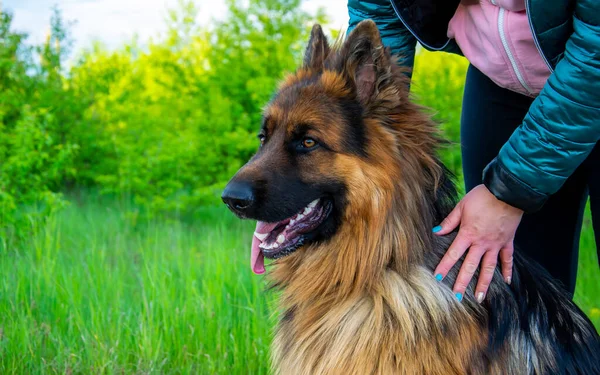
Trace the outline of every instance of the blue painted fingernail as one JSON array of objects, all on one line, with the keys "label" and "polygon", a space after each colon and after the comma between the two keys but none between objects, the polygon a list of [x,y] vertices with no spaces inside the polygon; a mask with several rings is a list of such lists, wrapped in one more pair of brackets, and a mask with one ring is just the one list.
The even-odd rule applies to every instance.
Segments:
[{"label": "blue painted fingernail", "polygon": [[433,228],[432,231],[434,233],[436,233],[442,230],[442,227],[441,226],[437,226]]},{"label": "blue painted fingernail", "polygon": [[459,292],[455,293],[455,295],[458,301],[461,302],[463,298],[463,294]]},{"label": "blue painted fingernail", "polygon": [[443,279],[443,278],[442,274],[439,274],[439,273],[435,275],[436,280],[438,281],[442,281]]}]

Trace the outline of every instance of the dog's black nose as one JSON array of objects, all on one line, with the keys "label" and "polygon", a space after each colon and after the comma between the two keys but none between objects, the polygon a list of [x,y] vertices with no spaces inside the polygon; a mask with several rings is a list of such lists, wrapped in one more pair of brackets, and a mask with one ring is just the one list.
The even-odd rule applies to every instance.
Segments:
[{"label": "dog's black nose", "polygon": [[222,199],[229,209],[239,214],[245,214],[252,206],[255,201],[252,187],[250,183],[243,181],[239,181],[233,180],[228,183],[222,194]]}]

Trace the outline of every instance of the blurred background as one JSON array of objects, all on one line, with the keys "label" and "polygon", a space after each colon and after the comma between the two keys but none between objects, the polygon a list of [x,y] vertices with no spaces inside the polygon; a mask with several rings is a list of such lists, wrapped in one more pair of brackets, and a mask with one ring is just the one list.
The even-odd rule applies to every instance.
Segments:
[{"label": "blurred background", "polygon": [[[249,251],[253,223],[237,220],[220,203],[220,191],[229,178],[257,150],[261,111],[280,79],[298,65],[312,24],[319,21],[333,40],[348,23],[345,0],[211,0],[5,0],[0,5],[0,373],[253,374],[268,374],[270,341],[276,316],[274,291],[268,291],[263,277],[250,274]],[[443,160],[460,178],[459,120],[466,61],[458,56],[418,51],[412,88],[413,98],[431,109],[451,144],[442,151]],[[582,236],[576,301],[600,329],[600,278],[588,211]]]}]

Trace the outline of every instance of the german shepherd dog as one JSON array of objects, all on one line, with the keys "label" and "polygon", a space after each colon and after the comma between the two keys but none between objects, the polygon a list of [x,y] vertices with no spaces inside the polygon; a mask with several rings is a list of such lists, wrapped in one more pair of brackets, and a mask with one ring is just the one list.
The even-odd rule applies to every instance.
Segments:
[{"label": "german shepherd dog", "polygon": [[342,41],[330,48],[319,24],[313,27],[302,66],[285,79],[264,111],[259,151],[232,179],[223,191],[223,200],[237,216],[258,221],[252,244],[251,265],[255,273],[264,273],[264,257],[274,259],[269,276],[273,286],[281,291],[279,322],[272,347],[272,366],[276,374],[429,374],[600,374],[600,337],[589,320],[543,269],[516,253],[512,283],[505,285],[498,268],[484,303],[478,304],[473,295],[475,280],[460,303],[451,291],[459,265],[440,283],[434,278],[433,271],[455,236],[434,237],[431,229],[449,213],[456,201],[454,187],[436,153],[440,140],[437,126],[426,112],[409,99],[407,75],[383,46],[377,27],[372,21],[363,21]]}]

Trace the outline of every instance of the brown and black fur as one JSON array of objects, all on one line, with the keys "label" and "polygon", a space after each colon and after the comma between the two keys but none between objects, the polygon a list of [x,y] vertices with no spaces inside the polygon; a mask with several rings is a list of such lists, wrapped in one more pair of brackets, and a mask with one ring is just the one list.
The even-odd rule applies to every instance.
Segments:
[{"label": "brown and black fur", "polygon": [[[296,213],[315,198],[329,199],[333,205],[332,215],[300,248],[271,264],[270,279],[281,292],[280,305],[281,313],[272,348],[273,370],[281,374],[600,374],[600,338],[591,323],[554,281],[538,266],[516,254],[512,284],[506,285],[497,271],[483,305],[473,299],[473,282],[461,303],[456,300],[451,290],[458,266],[440,284],[431,274],[454,237],[435,237],[430,230],[448,214],[456,200],[454,188],[436,154],[440,141],[437,127],[426,112],[410,100],[406,75],[382,45],[375,23],[365,20],[343,41],[331,49],[319,25],[313,28],[302,68],[285,79],[265,111],[263,128],[264,145],[232,180],[245,180],[254,187],[253,207],[240,216],[274,223]],[[297,145],[307,135],[319,142],[319,147],[308,152]]]}]

